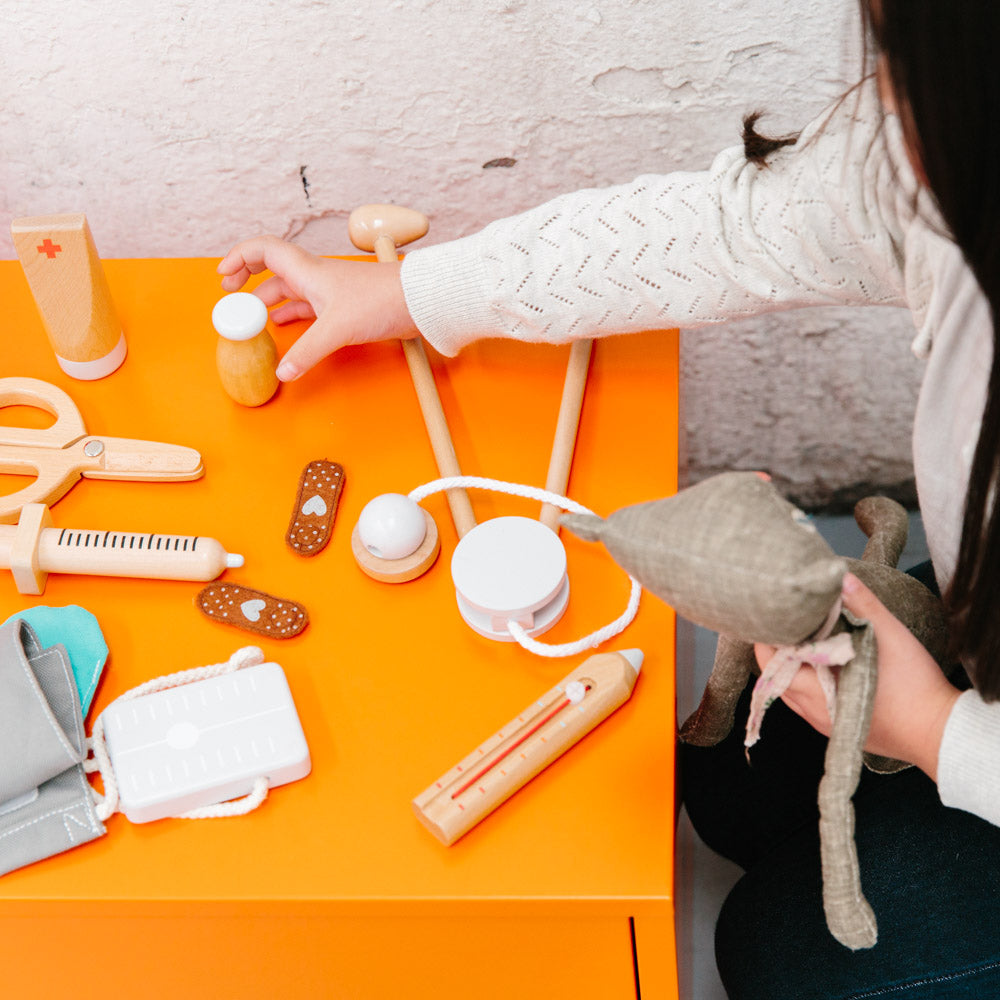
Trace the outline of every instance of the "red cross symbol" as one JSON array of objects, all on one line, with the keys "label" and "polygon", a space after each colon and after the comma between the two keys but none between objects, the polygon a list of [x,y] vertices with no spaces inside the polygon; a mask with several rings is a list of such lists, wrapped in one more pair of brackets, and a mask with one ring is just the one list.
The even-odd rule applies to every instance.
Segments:
[{"label": "red cross symbol", "polygon": [[41,245],[37,247],[38,253],[45,253],[49,259],[54,259],[57,253],[62,251],[62,246],[55,244],[53,244],[50,238],[46,238]]}]

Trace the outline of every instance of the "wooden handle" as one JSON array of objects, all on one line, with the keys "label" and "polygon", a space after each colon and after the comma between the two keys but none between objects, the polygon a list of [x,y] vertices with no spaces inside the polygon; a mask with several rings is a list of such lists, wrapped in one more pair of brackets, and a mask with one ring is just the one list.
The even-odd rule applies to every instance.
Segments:
[{"label": "wooden handle", "polygon": [[72,398],[61,388],[42,380],[26,377],[13,376],[0,379],[0,407],[18,405],[40,409],[57,418],[56,422],[46,428],[37,428],[0,427],[0,444],[64,446],[85,434],[86,430],[83,420]]},{"label": "wooden handle", "polygon": [[[445,477],[461,476],[461,471],[431,367],[421,340],[416,338],[401,342],[440,476]],[[476,518],[467,492],[463,488],[446,491],[448,504],[457,534],[460,539],[476,525]],[[381,230],[373,235],[370,245],[380,263],[396,263],[398,243],[393,235]],[[352,219],[365,210],[360,209],[352,214]],[[381,209],[386,206],[367,206],[364,208]],[[350,236],[355,239],[353,228]]]},{"label": "wooden handle", "polygon": [[81,478],[135,481],[187,481],[199,478],[204,472],[200,452],[186,447],[148,441],[86,435],[64,448],[24,446],[0,448],[0,474],[36,475],[35,481],[16,492],[0,497],[0,523],[15,522],[22,507],[29,503],[55,504]]},{"label": "wooden handle", "polygon": [[[564,384],[545,488],[549,492],[564,495],[567,487],[594,341],[588,339],[574,342],[571,348]],[[543,503],[539,520],[554,531],[558,530],[558,520],[561,510],[552,504]]]}]

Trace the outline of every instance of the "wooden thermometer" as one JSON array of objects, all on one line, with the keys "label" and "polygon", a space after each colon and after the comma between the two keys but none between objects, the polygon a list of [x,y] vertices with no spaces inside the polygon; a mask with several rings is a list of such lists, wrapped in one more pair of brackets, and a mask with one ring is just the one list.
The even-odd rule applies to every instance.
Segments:
[{"label": "wooden thermometer", "polygon": [[59,365],[67,375],[82,380],[99,379],[110,374],[120,366],[126,355],[126,343],[92,234],[83,213],[16,219],[11,224],[12,239]]},{"label": "wooden thermometer", "polygon": [[636,650],[592,655],[539,700],[525,710],[412,801],[417,817],[446,846],[456,841],[630,698],[642,664],[643,654]]}]

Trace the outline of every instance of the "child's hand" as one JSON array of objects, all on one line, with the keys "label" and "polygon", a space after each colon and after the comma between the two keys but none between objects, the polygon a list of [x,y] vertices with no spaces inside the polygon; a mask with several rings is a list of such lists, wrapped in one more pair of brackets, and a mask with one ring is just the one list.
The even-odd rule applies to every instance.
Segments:
[{"label": "child's hand", "polygon": [[[851,574],[845,577],[843,594],[845,607],[858,617],[868,620],[874,628],[879,654],[877,686],[870,730],[865,750],[912,763],[936,780],[938,753],[946,722],[960,692],[949,683],[931,656],[904,625],[889,612],[873,593]],[[824,698],[814,671],[810,666],[799,670],[783,697],[787,705],[819,731],[829,736],[830,722]],[[755,651],[759,663],[766,663],[773,653],[772,647],[758,645]]]},{"label": "child's hand", "polygon": [[224,291],[237,292],[251,276],[268,269],[273,273],[253,291],[271,309],[271,317],[278,325],[306,318],[315,321],[287,351],[276,372],[281,381],[295,380],[332,352],[349,344],[417,336],[417,331],[407,309],[400,280],[400,265],[342,261],[318,257],[295,245],[271,235],[245,240],[230,250],[218,267]]}]

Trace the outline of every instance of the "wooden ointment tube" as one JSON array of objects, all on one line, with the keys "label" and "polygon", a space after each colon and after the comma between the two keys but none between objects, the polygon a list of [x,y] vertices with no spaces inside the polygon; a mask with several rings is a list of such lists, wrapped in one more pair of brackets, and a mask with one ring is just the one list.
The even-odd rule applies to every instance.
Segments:
[{"label": "wooden ointment tube", "polygon": [[12,239],[59,365],[71,377],[83,380],[101,379],[117,369],[125,359],[127,346],[99,255],[85,215],[70,214],[15,219],[11,225]]},{"label": "wooden ointment tube", "polygon": [[539,700],[517,716],[412,801],[417,818],[443,843],[450,846],[630,698],[642,664],[643,654],[636,649],[592,655]]}]

